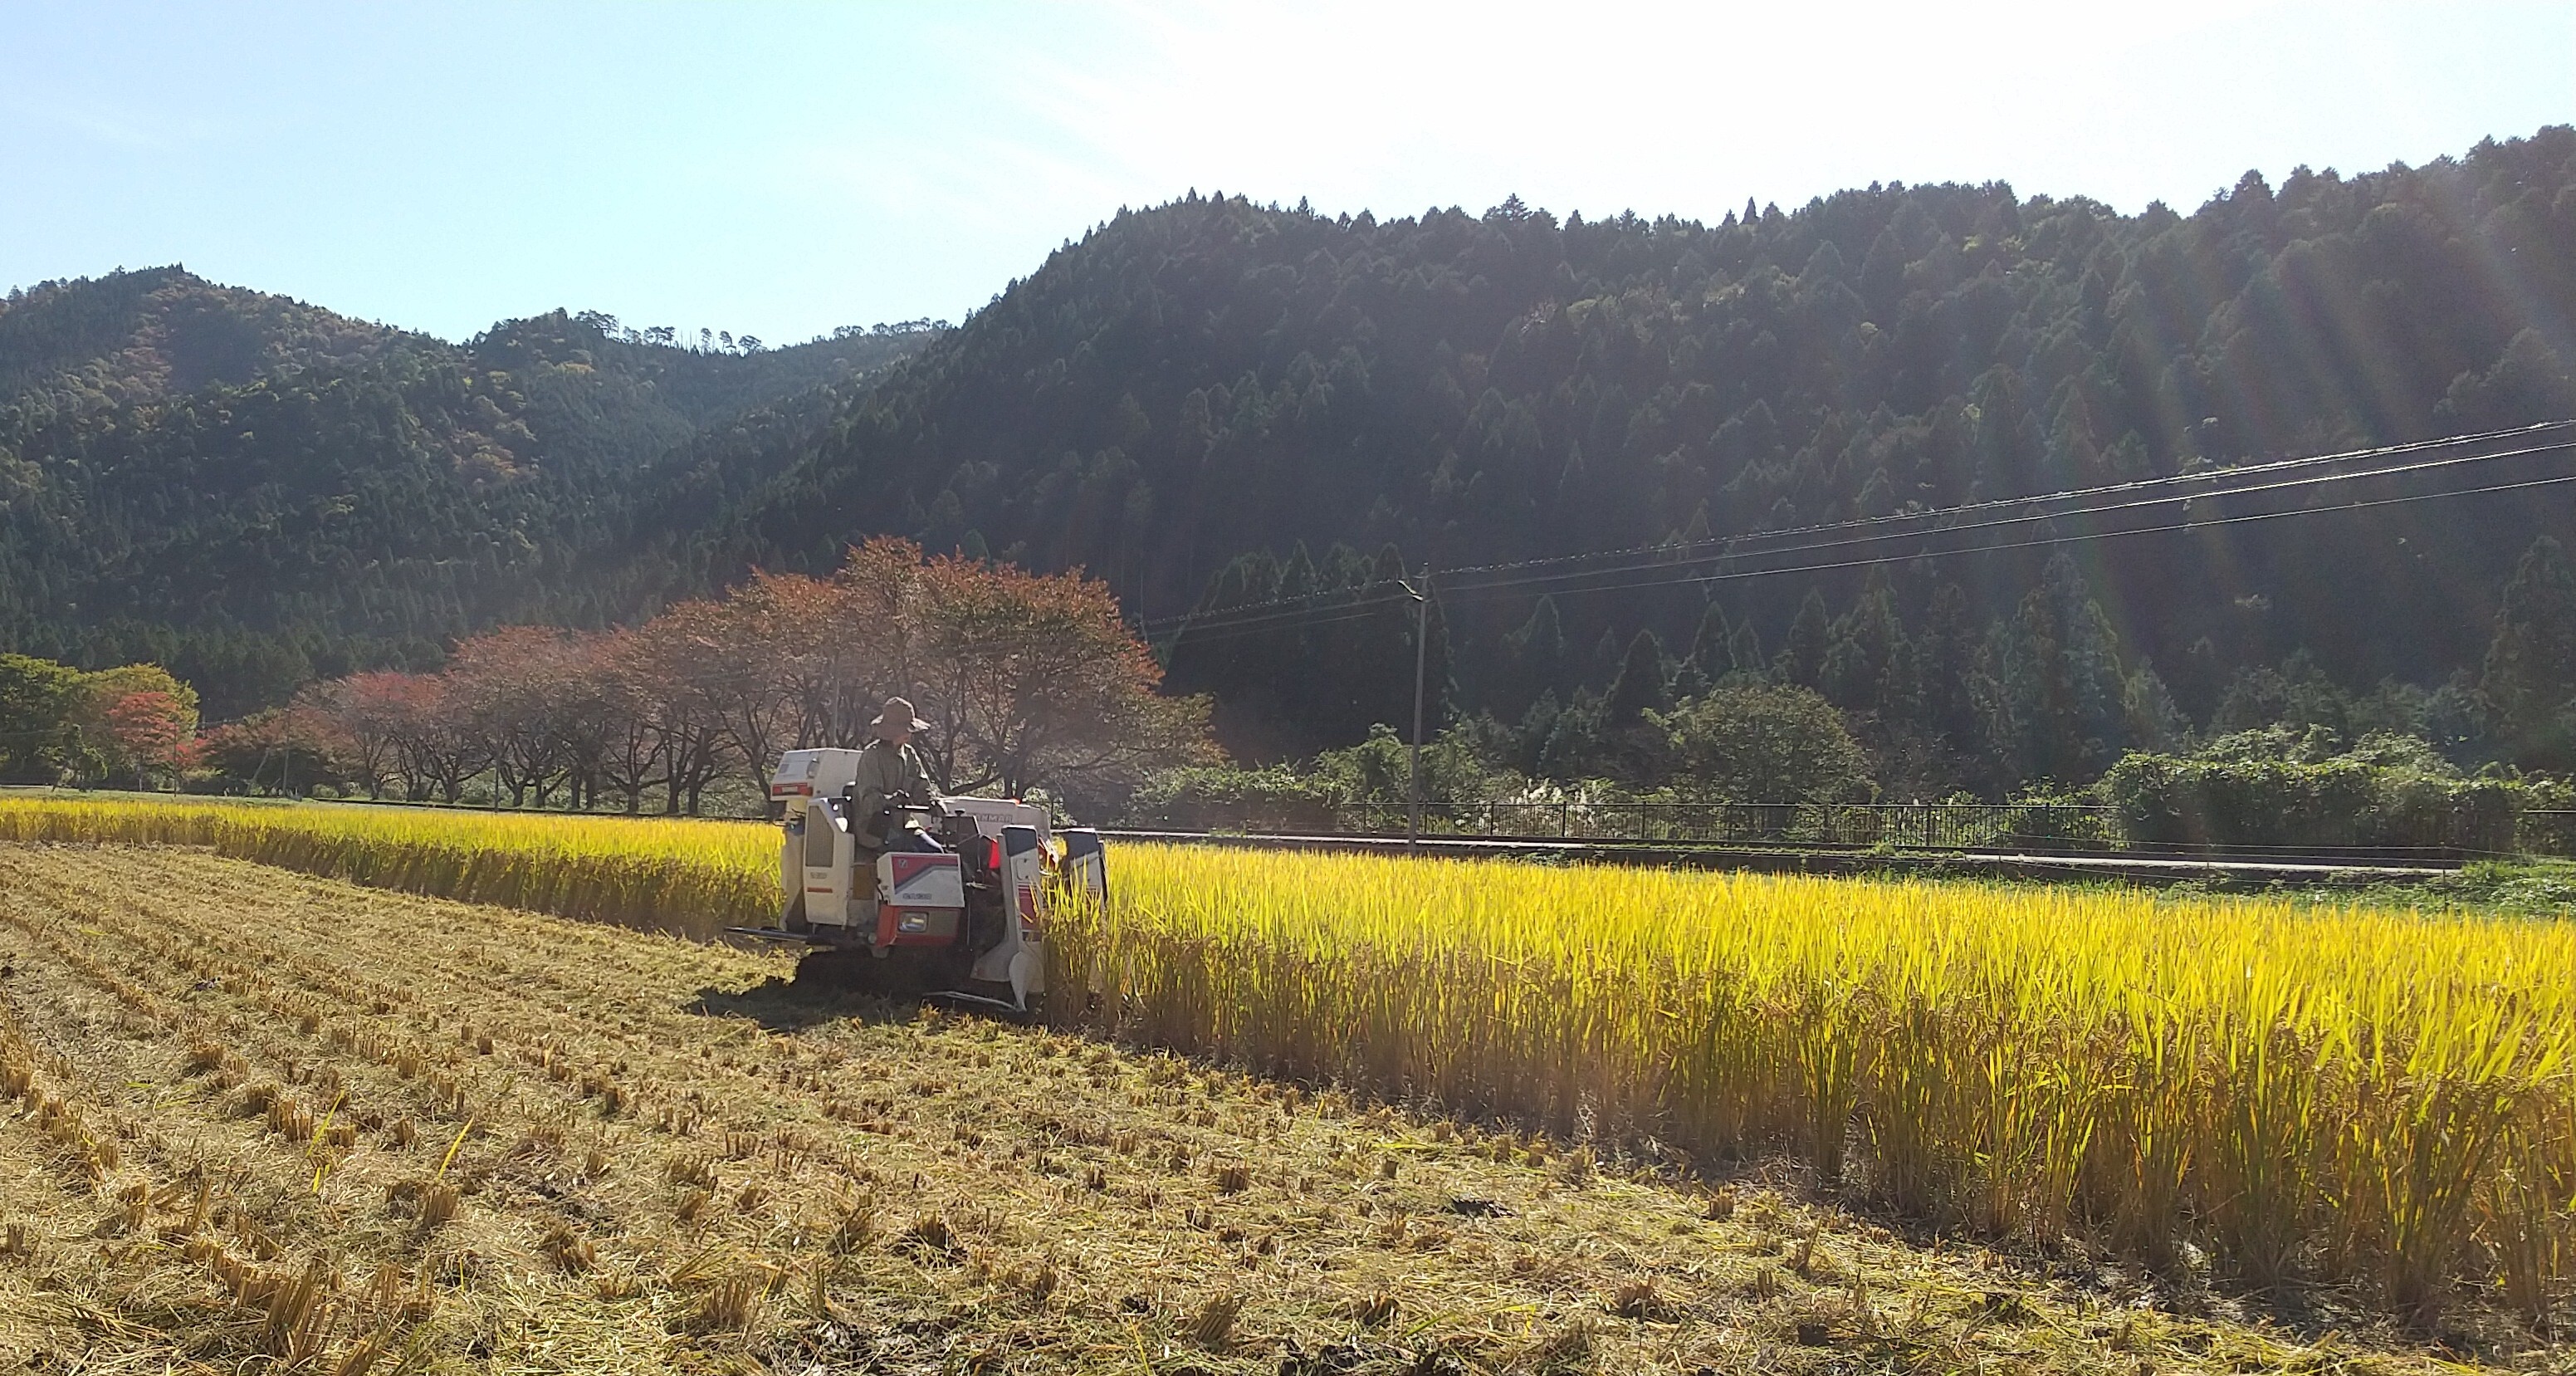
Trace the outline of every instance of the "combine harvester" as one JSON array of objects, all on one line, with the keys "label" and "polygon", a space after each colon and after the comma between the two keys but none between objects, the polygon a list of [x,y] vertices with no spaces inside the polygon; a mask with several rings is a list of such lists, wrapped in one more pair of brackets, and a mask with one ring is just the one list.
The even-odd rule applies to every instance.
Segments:
[{"label": "combine harvester", "polygon": [[[928,805],[899,797],[873,818],[854,818],[858,749],[803,749],[786,751],[768,787],[773,806],[784,814],[779,876],[784,899],[777,927],[729,928],[732,934],[808,946],[796,983],[899,997],[937,998],[1032,1014],[1045,993],[1044,929],[1055,906],[1066,901],[1106,902],[1105,856],[1099,835],[1090,829],[1067,829],[1058,848],[1045,809],[1013,799],[946,797]],[[862,835],[892,838],[915,831],[940,849],[870,848]]]}]

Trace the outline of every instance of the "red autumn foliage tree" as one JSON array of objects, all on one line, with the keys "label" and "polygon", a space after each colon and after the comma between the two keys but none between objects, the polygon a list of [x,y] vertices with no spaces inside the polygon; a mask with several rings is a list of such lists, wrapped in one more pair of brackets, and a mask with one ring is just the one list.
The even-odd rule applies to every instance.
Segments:
[{"label": "red autumn foliage tree", "polygon": [[368,674],[317,687],[298,700],[324,715],[355,755],[346,772],[376,789],[392,777],[411,798],[459,797],[467,780],[488,774],[514,804],[591,806],[610,798],[637,812],[653,792],[665,813],[698,812],[703,792],[729,772],[757,787],[785,748],[860,745],[885,698],[904,694],[933,726],[916,741],[936,774],[955,791],[1051,792],[1088,812],[1112,807],[1153,768],[1213,758],[1204,700],[1164,698],[1154,657],[1123,622],[1108,587],[1076,572],[1046,576],[958,557],[927,558],[912,542],[883,537],[853,548],[831,577],[760,574],[722,598],[685,602],[633,629],[585,634],[533,627],[506,628],[462,642],[439,675]]},{"label": "red autumn foliage tree", "polygon": [[459,800],[466,781],[483,772],[489,764],[462,709],[462,694],[451,693],[447,676],[375,671],[345,680],[350,690],[338,700],[346,714],[337,720],[351,732],[378,731],[391,752],[392,772],[402,785],[405,798],[415,802],[437,797],[452,803]]},{"label": "red autumn foliage tree", "polygon": [[175,773],[182,764],[183,749],[189,742],[194,714],[171,692],[155,689],[125,693],[106,702],[99,716],[114,750],[144,779]]},{"label": "red autumn foliage tree", "polygon": [[308,685],[291,700],[282,729],[289,744],[310,746],[323,756],[339,782],[363,787],[371,797],[381,797],[387,782],[395,776],[395,745],[380,710],[361,696],[361,678],[347,678]]},{"label": "red autumn foliage tree", "polygon": [[1210,758],[1205,702],[1159,696],[1160,668],[1144,644],[1125,626],[1107,585],[1071,574],[1046,577],[943,555],[922,569],[909,619],[917,629],[919,666],[943,764],[964,790],[994,787],[1013,797],[1040,783],[1096,798],[1133,787],[1149,768]]}]

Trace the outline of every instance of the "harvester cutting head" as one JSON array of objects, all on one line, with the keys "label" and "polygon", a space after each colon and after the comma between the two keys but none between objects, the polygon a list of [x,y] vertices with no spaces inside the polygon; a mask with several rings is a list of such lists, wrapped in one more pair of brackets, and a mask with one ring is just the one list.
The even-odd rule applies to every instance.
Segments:
[{"label": "harvester cutting head", "polygon": [[[1053,837],[1045,810],[1018,800],[960,797],[898,807],[900,828],[882,830],[879,819],[851,817],[850,783],[859,767],[857,750],[798,750],[784,755],[769,791],[783,823],[780,878],[785,901],[777,928],[735,929],[742,934],[803,942],[815,949],[799,969],[797,980],[892,994],[947,997],[1029,1011],[1045,988],[1044,930],[1054,906],[1070,898],[1098,903],[1106,898],[1105,854],[1096,831],[1074,829]],[[872,832],[890,838],[886,849],[864,843]]]}]

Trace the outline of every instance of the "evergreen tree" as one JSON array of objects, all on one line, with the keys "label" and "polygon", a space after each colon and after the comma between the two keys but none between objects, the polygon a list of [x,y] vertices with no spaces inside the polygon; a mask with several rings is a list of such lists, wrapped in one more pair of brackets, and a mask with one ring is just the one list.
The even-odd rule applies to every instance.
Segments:
[{"label": "evergreen tree", "polygon": [[75,670],[52,661],[15,654],[0,654],[0,780],[52,783],[77,743],[71,728],[72,695],[79,676]]},{"label": "evergreen tree", "polygon": [[1500,712],[1515,714],[1524,711],[1541,699],[1570,689],[1566,644],[1554,599],[1542,595],[1526,622],[1505,636],[1502,645],[1503,675],[1492,706]]},{"label": "evergreen tree", "polygon": [[1910,651],[1890,587],[1882,577],[1874,577],[1869,587],[1849,611],[1833,621],[1828,634],[1828,645],[1817,675],[1817,685],[1829,701],[1847,711],[1879,709],[1891,667],[1902,654],[1910,661]]},{"label": "evergreen tree", "polygon": [[1624,660],[1624,653],[1615,628],[1605,626],[1600,637],[1595,643],[1591,658],[1591,666],[1588,676],[1593,683],[1606,684],[1617,676],[1618,670]]},{"label": "evergreen tree", "polygon": [[2503,741],[2515,760],[2534,767],[2565,769],[2576,765],[2576,569],[2558,540],[2542,535],[2525,551],[2502,595],[2494,635],[2485,658],[2482,688],[2495,709]]},{"label": "evergreen tree", "polygon": [[1563,710],[1556,714],[1538,754],[1540,776],[1570,782],[1599,774],[1604,753],[1601,728],[1602,700],[1588,688],[1578,689]]},{"label": "evergreen tree", "polygon": [[2133,751],[2168,752],[2184,747],[2190,734],[2189,724],[2151,664],[2142,661],[2126,682],[2123,699],[2125,747]]},{"label": "evergreen tree", "polygon": [[1941,586],[1931,598],[1917,643],[1917,670],[1922,688],[1920,725],[1963,751],[1980,746],[1980,719],[1971,689],[1971,680],[1978,653],[1978,640],[1968,620],[1968,603],[1964,590],[1954,583]]},{"label": "evergreen tree", "polygon": [[1707,680],[1713,681],[1736,668],[1730,656],[1729,645],[1733,629],[1722,605],[1712,600],[1703,612],[1693,636],[1686,660]]},{"label": "evergreen tree", "polygon": [[1831,643],[1831,619],[1822,592],[1812,588],[1802,601],[1782,649],[1772,667],[1773,677],[1784,683],[1813,688],[1818,685]]},{"label": "evergreen tree", "polygon": [[1763,678],[1767,670],[1767,663],[1757,629],[1749,619],[1732,630],[1727,641],[1727,657],[1733,676],[1757,679]]},{"label": "evergreen tree", "polygon": [[1671,705],[1663,644],[1651,630],[1640,629],[1630,641],[1618,671],[1604,699],[1604,725],[1615,730],[1637,724],[1646,712],[1668,710]]},{"label": "evergreen tree", "polygon": [[2039,585],[1989,641],[1982,669],[1989,696],[1986,714],[1991,758],[2007,770],[1996,782],[2018,779],[2089,780],[2109,766],[2126,746],[2127,681],[2119,661],[2116,638],[2071,558],[2062,552],[2050,558]]}]

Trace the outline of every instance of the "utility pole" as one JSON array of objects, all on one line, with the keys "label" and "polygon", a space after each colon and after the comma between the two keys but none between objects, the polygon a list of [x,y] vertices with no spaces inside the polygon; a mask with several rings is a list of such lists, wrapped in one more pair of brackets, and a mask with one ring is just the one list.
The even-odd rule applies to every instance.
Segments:
[{"label": "utility pole", "polygon": [[1411,738],[1408,825],[1408,854],[1418,850],[1423,799],[1422,753],[1425,718],[1425,670],[1427,655],[1427,621],[1432,575],[1431,564],[1426,560],[1419,587],[1407,589],[1417,604],[1416,647],[1412,734]]}]

